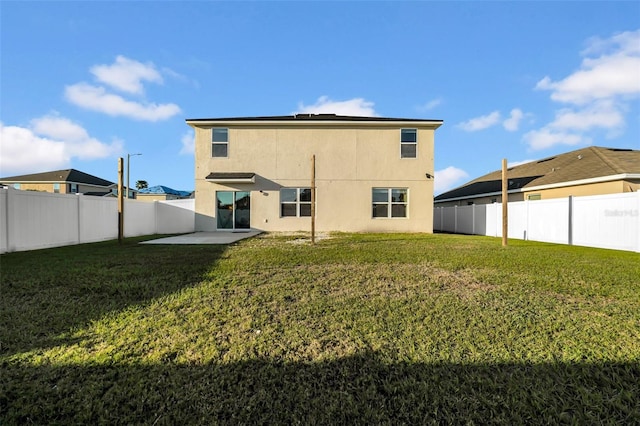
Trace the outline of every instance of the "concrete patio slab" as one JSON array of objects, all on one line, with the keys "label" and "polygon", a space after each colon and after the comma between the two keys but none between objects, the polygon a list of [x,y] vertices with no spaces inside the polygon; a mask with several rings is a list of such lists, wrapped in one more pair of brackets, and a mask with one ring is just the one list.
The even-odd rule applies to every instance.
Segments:
[{"label": "concrete patio slab", "polygon": [[209,244],[231,244],[246,238],[251,238],[263,232],[259,230],[250,230],[246,231],[232,231],[227,232],[223,231],[213,232],[199,232],[177,236],[161,238],[140,243],[142,244],[181,244],[186,245]]}]

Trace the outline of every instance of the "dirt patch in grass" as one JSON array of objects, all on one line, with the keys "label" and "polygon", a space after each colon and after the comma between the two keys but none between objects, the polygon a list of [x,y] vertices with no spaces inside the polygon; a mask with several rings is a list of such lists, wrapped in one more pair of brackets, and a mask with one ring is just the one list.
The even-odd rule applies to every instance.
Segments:
[{"label": "dirt patch in grass", "polygon": [[427,264],[359,264],[361,265],[333,263],[318,265],[301,265],[288,270],[281,270],[271,271],[270,278],[278,282],[278,275],[288,275],[290,280],[312,282],[314,287],[336,298],[353,297],[365,298],[375,297],[404,298],[427,294],[453,294],[464,300],[470,300],[480,294],[495,290],[498,286],[478,281],[471,270],[450,271]]}]

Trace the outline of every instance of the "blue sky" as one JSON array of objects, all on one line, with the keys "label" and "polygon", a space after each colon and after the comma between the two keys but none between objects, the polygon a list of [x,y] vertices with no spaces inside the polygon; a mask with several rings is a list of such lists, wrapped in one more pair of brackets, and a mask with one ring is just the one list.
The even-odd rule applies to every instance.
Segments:
[{"label": "blue sky", "polygon": [[0,7],[0,176],[73,168],[117,182],[117,157],[143,153],[131,158],[131,185],[140,180],[181,190],[194,189],[193,134],[184,119],[287,114],[313,112],[445,120],[436,133],[435,158],[436,194],[498,168],[505,157],[512,164],[543,158],[589,145],[640,149],[640,2],[204,2],[114,2],[1,2]]}]

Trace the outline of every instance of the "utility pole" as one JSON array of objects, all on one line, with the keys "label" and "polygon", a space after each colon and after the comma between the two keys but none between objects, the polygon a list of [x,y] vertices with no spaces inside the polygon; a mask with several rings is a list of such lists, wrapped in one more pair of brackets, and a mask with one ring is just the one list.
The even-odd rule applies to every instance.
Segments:
[{"label": "utility pole", "polygon": [[508,190],[507,167],[507,159],[503,159],[502,162],[502,246],[508,246]]},{"label": "utility pole", "polygon": [[316,211],[315,204],[316,199],[315,166],[315,153],[311,159],[311,243],[315,245],[315,209]]},{"label": "utility pole", "polygon": [[121,156],[118,160],[118,198],[118,239],[119,243],[123,243],[124,231],[124,214],[123,179],[123,159]]}]

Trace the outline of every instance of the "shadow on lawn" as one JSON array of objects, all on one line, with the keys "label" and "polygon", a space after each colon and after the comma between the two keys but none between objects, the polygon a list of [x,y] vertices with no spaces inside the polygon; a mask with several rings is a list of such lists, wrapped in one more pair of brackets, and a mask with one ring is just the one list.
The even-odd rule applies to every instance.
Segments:
[{"label": "shadow on lawn", "polygon": [[71,339],[60,335],[99,319],[111,312],[117,312],[134,305],[144,304],[160,297],[198,284],[224,254],[228,246],[222,245],[208,246],[142,245],[137,243],[149,238],[128,238],[122,246],[115,241],[26,252],[3,254],[0,282],[2,293],[0,300],[0,355],[8,356],[21,352],[71,343]]},{"label": "shadow on lawn", "polygon": [[3,377],[0,390],[0,424],[217,424],[441,424],[460,423],[541,424],[558,423],[591,424],[638,424],[640,420],[639,389],[640,365],[636,363],[570,364],[499,364],[483,365],[387,363],[375,353],[364,353],[334,361],[311,363],[282,363],[270,360],[256,360],[220,365],[151,365],[33,366],[2,365]]}]

